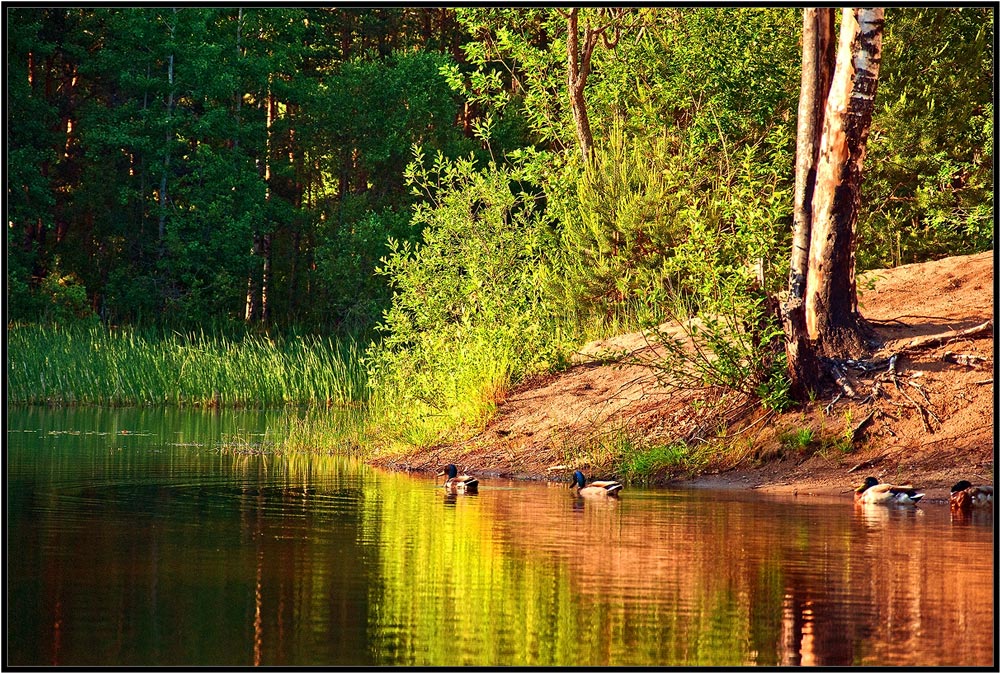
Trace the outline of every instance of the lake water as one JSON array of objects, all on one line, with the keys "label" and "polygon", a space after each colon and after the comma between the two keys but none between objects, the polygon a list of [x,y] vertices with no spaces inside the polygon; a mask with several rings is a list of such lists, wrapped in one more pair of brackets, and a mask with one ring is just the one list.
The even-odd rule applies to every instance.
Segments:
[{"label": "lake water", "polygon": [[994,666],[993,514],[954,522],[946,505],[930,503],[917,509],[855,508],[849,498],[780,498],[735,491],[625,489],[619,502],[582,502],[561,485],[483,478],[479,496],[447,496],[434,476],[379,472],[346,457],[241,455],[221,448],[254,443],[277,417],[258,413],[119,410],[11,409],[7,429],[7,665],[285,665],[612,665],[616,666],[781,665]]}]

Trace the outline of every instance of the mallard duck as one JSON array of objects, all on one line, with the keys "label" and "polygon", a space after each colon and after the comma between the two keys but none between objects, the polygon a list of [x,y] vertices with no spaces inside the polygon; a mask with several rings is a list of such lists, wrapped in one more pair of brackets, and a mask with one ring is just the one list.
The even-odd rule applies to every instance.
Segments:
[{"label": "mallard duck", "polygon": [[448,464],[437,476],[445,475],[446,479],[443,485],[446,489],[456,492],[477,493],[478,487],[478,481],[475,477],[468,475],[458,475],[457,467],[453,464]]},{"label": "mallard duck", "polygon": [[895,485],[879,483],[876,477],[868,476],[863,485],[855,489],[855,502],[869,504],[916,504],[925,494],[919,493],[910,485]]},{"label": "mallard duck", "polygon": [[967,480],[961,480],[952,487],[949,500],[951,509],[964,512],[969,511],[974,508],[991,507],[993,503],[993,487],[988,485],[974,486]]},{"label": "mallard duck", "polygon": [[605,481],[592,481],[588,486],[585,476],[581,471],[577,470],[573,476],[573,481],[571,488],[578,488],[578,494],[582,496],[617,497],[618,492],[623,488],[622,484],[616,481],[607,480]]}]

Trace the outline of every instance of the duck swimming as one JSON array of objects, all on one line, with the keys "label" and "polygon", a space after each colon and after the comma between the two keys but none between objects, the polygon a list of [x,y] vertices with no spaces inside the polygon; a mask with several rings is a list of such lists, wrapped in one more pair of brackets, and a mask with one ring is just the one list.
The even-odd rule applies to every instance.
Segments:
[{"label": "duck swimming", "polygon": [[967,480],[962,480],[952,486],[949,500],[951,510],[961,512],[965,512],[984,507],[992,507],[993,501],[993,487],[988,485],[974,486]]},{"label": "duck swimming", "polygon": [[457,467],[453,464],[448,464],[437,476],[447,475],[443,487],[457,493],[478,493],[478,481],[475,477],[468,475],[458,475]]},{"label": "duck swimming", "polygon": [[582,496],[617,497],[618,492],[623,488],[622,484],[616,481],[609,480],[601,481],[593,481],[588,485],[585,477],[581,471],[577,470],[573,476],[573,481],[571,488],[578,488],[578,494]]},{"label": "duck swimming", "polygon": [[868,476],[863,485],[855,489],[855,503],[872,504],[915,504],[924,497],[924,493],[918,493],[911,485],[895,485],[880,483],[876,477]]}]

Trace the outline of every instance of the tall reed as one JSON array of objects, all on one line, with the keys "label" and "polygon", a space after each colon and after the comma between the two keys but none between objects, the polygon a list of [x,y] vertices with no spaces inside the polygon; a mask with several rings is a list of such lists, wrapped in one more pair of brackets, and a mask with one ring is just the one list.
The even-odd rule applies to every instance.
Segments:
[{"label": "tall reed", "polygon": [[8,326],[8,404],[173,405],[239,407],[273,407],[291,405],[324,406],[347,406],[367,400],[367,374],[361,363],[363,348],[352,340],[342,342],[332,338],[315,336],[272,337],[250,333],[237,337],[199,332],[182,334],[126,328],[43,326]]}]

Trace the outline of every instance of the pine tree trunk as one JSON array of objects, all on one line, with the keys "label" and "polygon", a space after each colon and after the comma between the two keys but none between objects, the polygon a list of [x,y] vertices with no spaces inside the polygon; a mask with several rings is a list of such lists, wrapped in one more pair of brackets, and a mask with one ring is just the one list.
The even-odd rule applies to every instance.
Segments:
[{"label": "pine tree trunk", "polygon": [[261,284],[260,317],[261,324],[267,325],[270,319],[269,289],[271,278],[272,257],[271,252],[272,235],[269,232],[262,237],[262,250],[263,264]]},{"label": "pine tree trunk", "polygon": [[[247,291],[246,298],[244,319],[246,323],[252,322],[255,318],[258,312],[256,275],[254,271],[254,266],[251,262],[251,269],[248,275]],[[251,261],[260,254],[260,240],[258,236],[255,236],[251,254]]]},{"label": "pine tree trunk", "polygon": [[[270,234],[254,234],[251,258],[261,257],[262,276],[260,282],[256,282],[256,265],[251,263],[251,270],[248,276],[248,288],[244,321],[249,322],[256,320],[265,321],[268,313],[267,298],[270,269]],[[271,166],[274,150],[273,125],[277,116],[277,101],[269,81],[267,94],[265,98],[265,141],[263,175],[265,186],[265,201],[270,202],[272,197],[272,173]],[[258,289],[260,296],[258,300]]]},{"label": "pine tree trunk", "polygon": [[[168,203],[168,174],[170,169],[171,147],[173,132],[171,127],[174,104],[174,55],[171,51],[168,57],[168,81],[167,120],[168,128],[165,135],[165,142],[163,164],[163,168],[161,176],[159,195],[158,246],[160,256],[164,255],[165,245],[165,239],[166,219]],[[177,21],[177,9],[173,8],[174,22],[170,27],[170,38],[171,46],[174,40]]]}]

